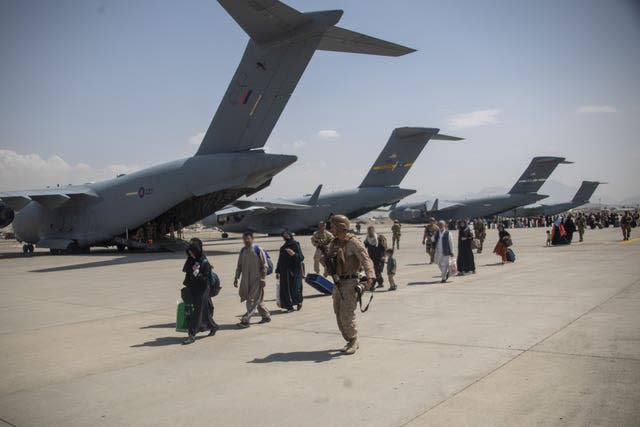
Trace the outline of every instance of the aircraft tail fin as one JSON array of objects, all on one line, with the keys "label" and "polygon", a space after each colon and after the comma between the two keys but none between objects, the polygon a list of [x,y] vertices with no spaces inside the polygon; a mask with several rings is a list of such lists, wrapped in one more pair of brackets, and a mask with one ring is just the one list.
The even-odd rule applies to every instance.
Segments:
[{"label": "aircraft tail fin", "polygon": [[307,203],[308,205],[313,206],[317,206],[319,198],[323,186],[321,183],[316,189],[312,195],[310,197]]},{"label": "aircraft tail fin", "polygon": [[250,37],[243,56],[234,76],[196,154],[201,155],[243,151],[262,148],[266,142],[313,55],[317,49],[334,50],[396,56],[411,52],[411,49],[334,27],[344,13],[340,10],[302,13],[277,0],[217,0]]},{"label": "aircraft tail fin", "polygon": [[439,200],[440,199],[436,198],[431,208],[431,211],[437,211],[438,209],[439,204]]},{"label": "aircraft tail fin", "polygon": [[527,168],[509,192],[509,194],[528,193],[534,193],[539,190],[559,164],[570,164],[573,162],[568,162],[564,157],[534,157],[531,161]]},{"label": "aircraft tail fin", "polygon": [[370,170],[360,185],[360,187],[374,187],[395,186],[399,185],[406,175],[419,155],[430,139],[434,139],[439,133],[439,129],[435,128],[407,127],[403,127],[394,129],[385,146]]},{"label": "aircraft tail fin", "polygon": [[582,183],[572,200],[573,203],[588,203],[591,197],[599,185],[603,183],[595,181],[582,181]]}]

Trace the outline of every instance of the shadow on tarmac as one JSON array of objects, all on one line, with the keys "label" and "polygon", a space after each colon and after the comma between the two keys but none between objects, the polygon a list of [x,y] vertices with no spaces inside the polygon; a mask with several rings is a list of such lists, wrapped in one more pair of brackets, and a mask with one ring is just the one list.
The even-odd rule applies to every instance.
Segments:
[{"label": "shadow on tarmac", "polygon": [[[178,336],[158,337],[151,341],[147,341],[140,344],[131,345],[130,348],[153,347],[160,347],[174,345],[182,345],[183,340],[186,338],[186,332],[184,336]],[[142,327],[139,329],[175,329],[176,323],[166,323],[164,324],[156,324]],[[232,324],[226,324],[224,325],[219,325],[218,331],[229,330],[238,330],[237,326]],[[204,334],[209,332],[205,331],[198,336],[196,336],[196,340],[204,339],[209,337]]]},{"label": "shadow on tarmac", "polygon": [[308,362],[321,363],[326,362],[341,355],[340,350],[319,350],[315,351],[304,351],[284,353],[274,353],[263,358],[256,358],[246,363],[255,363],[260,364],[264,363],[287,362]]},{"label": "shadow on tarmac", "polygon": [[[91,261],[80,263],[54,267],[40,269],[30,270],[30,272],[37,273],[43,273],[78,270],[117,265],[142,263],[170,259],[182,259],[186,256],[182,253],[157,252],[155,253],[139,253],[123,254],[119,257],[100,261]],[[105,256],[111,256],[119,254],[115,252],[98,252],[89,254],[81,255],[89,259],[93,259]],[[207,251],[206,255],[213,257],[223,255],[228,255],[228,252],[216,251]],[[68,255],[59,255],[59,257],[64,257]],[[156,255],[161,254],[160,257]],[[53,255],[45,254],[49,256]]]},{"label": "shadow on tarmac", "polygon": [[129,346],[132,348],[149,347],[159,347],[173,345],[180,345],[185,338],[184,336],[180,337],[176,336],[172,336],[168,337],[161,337],[157,338],[152,341],[148,341],[143,343]]},{"label": "shadow on tarmac", "polygon": [[429,285],[440,284],[441,282],[441,280],[438,280],[434,281],[429,281],[411,282],[407,283],[408,286],[423,285]]}]

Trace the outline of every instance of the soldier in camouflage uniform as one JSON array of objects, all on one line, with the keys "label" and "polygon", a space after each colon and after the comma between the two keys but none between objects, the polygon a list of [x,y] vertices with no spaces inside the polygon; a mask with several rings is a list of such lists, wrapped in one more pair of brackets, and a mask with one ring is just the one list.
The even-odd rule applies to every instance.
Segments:
[{"label": "soldier in camouflage uniform", "polygon": [[436,224],[435,218],[431,217],[428,223],[425,227],[423,238],[423,243],[426,247],[426,251],[430,258],[430,264],[434,264],[435,249],[435,245],[433,241],[433,237],[438,231],[438,227]]},{"label": "soldier in camouflage uniform", "polygon": [[586,226],[586,219],[583,213],[580,213],[576,219],[575,224],[577,228],[579,235],[579,242],[583,242],[583,237],[585,232]]},{"label": "soldier in camouflage uniform", "polygon": [[624,215],[620,218],[620,227],[622,231],[623,235],[623,240],[627,241],[630,239],[631,229],[632,218],[628,211],[625,211]]},{"label": "soldier in camouflage uniform", "polygon": [[478,254],[482,253],[483,245],[486,238],[486,226],[482,218],[478,217],[474,223],[474,237],[479,240],[480,244],[477,250]]},{"label": "soldier in camouflage uniform", "polygon": [[329,245],[328,255],[335,261],[336,272],[331,270],[335,283],[333,290],[333,305],[339,330],[347,343],[342,351],[348,355],[354,354],[359,349],[358,335],[356,327],[356,315],[357,299],[356,286],[359,282],[358,273],[363,269],[367,279],[364,284],[366,291],[371,288],[375,274],[372,261],[369,257],[367,251],[362,242],[349,232],[350,226],[349,218],[342,215],[334,215],[331,219],[331,231],[335,237]]},{"label": "soldier in camouflage uniform", "polygon": [[[326,225],[324,221],[320,221],[318,225],[318,230],[312,234],[311,241],[312,245],[316,248],[314,256],[314,272],[319,275],[320,265],[320,261],[323,256],[321,248],[328,248],[329,244],[330,244],[334,237],[327,229],[326,231]],[[326,267],[323,274],[325,277],[327,276]]]},{"label": "soldier in camouflage uniform", "polygon": [[401,225],[399,221],[395,219],[394,223],[391,228],[392,232],[392,244],[391,249],[397,248],[399,251],[399,246],[401,234]]}]

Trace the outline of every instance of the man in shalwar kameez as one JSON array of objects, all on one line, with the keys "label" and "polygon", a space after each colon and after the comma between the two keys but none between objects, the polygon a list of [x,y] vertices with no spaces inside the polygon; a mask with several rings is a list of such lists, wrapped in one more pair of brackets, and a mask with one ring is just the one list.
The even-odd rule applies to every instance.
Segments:
[{"label": "man in shalwar kameez", "polygon": [[250,326],[250,320],[256,309],[263,319],[259,323],[266,323],[271,322],[270,313],[264,304],[264,290],[266,282],[266,276],[268,268],[267,257],[264,251],[258,246],[254,244],[253,235],[250,231],[243,234],[244,246],[239,255],[235,277],[234,285],[237,289],[239,280],[239,294],[242,302],[246,302],[246,311],[237,327],[246,328]]}]

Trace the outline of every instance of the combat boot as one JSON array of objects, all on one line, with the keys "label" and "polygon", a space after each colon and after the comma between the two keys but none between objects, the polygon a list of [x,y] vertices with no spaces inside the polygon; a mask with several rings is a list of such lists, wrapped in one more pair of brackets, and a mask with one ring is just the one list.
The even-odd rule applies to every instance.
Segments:
[{"label": "combat boot", "polygon": [[359,348],[359,343],[357,338],[349,341],[344,352],[347,355],[352,355],[356,353],[356,352]]}]

